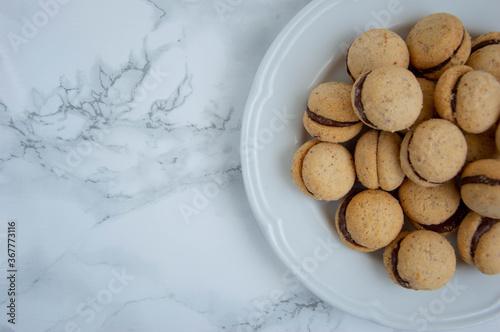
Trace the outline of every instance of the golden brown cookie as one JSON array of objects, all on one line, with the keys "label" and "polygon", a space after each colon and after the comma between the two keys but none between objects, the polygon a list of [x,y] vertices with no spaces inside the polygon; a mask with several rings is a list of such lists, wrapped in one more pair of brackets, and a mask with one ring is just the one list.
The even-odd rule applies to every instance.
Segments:
[{"label": "golden brown cookie", "polygon": [[406,175],[414,182],[419,185],[427,187],[437,186],[450,180],[457,175],[464,165],[467,154],[467,144],[464,135],[458,127],[449,121],[442,119],[432,119],[422,123],[413,131],[408,132],[405,136],[402,143],[400,153],[401,166]]},{"label": "golden brown cookie", "polygon": [[314,195],[307,188],[304,183],[302,176],[302,171],[303,161],[310,148],[317,144],[321,142],[320,140],[314,139],[306,142],[301,146],[299,148],[295,153],[293,158],[291,171],[294,182],[299,190],[305,195],[314,199]]},{"label": "golden brown cookie", "polygon": [[455,123],[465,131],[471,133],[481,133],[487,130],[495,124],[500,114],[500,83],[488,72],[472,70],[465,66],[453,67],[443,74],[437,83],[435,95],[435,101],[437,110],[441,117]]},{"label": "golden brown cookie", "polygon": [[470,209],[481,215],[492,218],[500,218],[500,159],[483,159],[471,163],[465,167],[461,175],[461,195],[464,202]]},{"label": "golden brown cookie", "polygon": [[363,73],[376,68],[390,65],[397,66],[407,69],[409,64],[409,53],[404,40],[399,35],[392,31],[385,29],[372,29],[366,31],[357,37],[350,46],[347,52],[346,59],[346,70],[352,83]]},{"label": "golden brown cookie", "polygon": [[494,76],[500,82],[500,32],[489,32],[478,37],[472,41],[471,55],[465,64],[477,70],[480,70],[488,72]]},{"label": "golden brown cookie", "polygon": [[408,129],[417,119],[422,108],[423,100],[423,95],[419,83],[416,78],[409,70],[395,66],[387,66],[374,69],[361,75],[354,84],[351,95],[352,103],[355,112],[359,119],[372,128],[392,132]]},{"label": "golden brown cookie", "polygon": [[334,143],[347,141],[354,137],[361,131],[363,124],[354,113],[350,99],[352,85],[344,82],[327,82],[319,85],[312,91],[308,99],[308,105],[306,110],[303,115],[303,123],[304,127],[309,134],[315,138],[325,141]]},{"label": "golden brown cookie", "polygon": [[402,182],[405,176],[400,164],[399,156],[401,141],[399,134],[382,131],[378,131],[373,129],[364,133],[357,142],[354,154],[355,166],[358,179],[364,186],[370,189],[376,189],[380,188],[387,191],[391,191],[397,188]]},{"label": "golden brown cookie", "polygon": [[342,200],[337,209],[335,219],[335,223],[337,231],[342,241],[350,248],[357,251],[366,252],[370,252],[382,248],[391,242],[400,232],[404,222],[404,217],[403,212],[399,203],[393,196],[386,192],[381,190],[365,190],[363,191],[354,191],[350,193]]},{"label": "golden brown cookie", "polygon": [[416,184],[407,178],[399,188],[398,193],[400,203],[411,224],[418,230],[424,229],[434,231],[446,235],[456,230],[468,211],[465,205],[461,203],[461,198],[458,184],[454,181],[450,181],[444,184],[433,187],[423,187]]},{"label": "golden brown cookie", "polygon": [[308,196],[318,200],[337,200],[341,198],[350,191],[355,181],[356,176],[352,156],[348,150],[340,144],[327,142],[322,142],[318,140],[313,140],[303,144],[297,151],[292,162],[292,175],[295,183],[300,190]]},{"label": "golden brown cookie", "polygon": [[500,274],[500,220],[482,216],[474,212],[470,212],[459,227],[457,234],[457,244],[460,255],[463,260],[470,265],[475,265],[483,274],[492,275]]},{"label": "golden brown cookie", "polygon": [[435,290],[440,288],[446,284],[452,277],[456,268],[456,258],[453,247],[444,236],[438,233],[426,230],[419,230],[412,232],[403,232],[390,244],[385,248],[383,258],[384,264],[387,272],[391,280],[398,285],[408,289],[423,290]]},{"label": "golden brown cookie", "polygon": [[458,65],[446,70],[440,77],[436,84],[434,96],[434,102],[437,112],[441,118],[446,119],[456,124],[455,114],[456,108],[456,84],[460,77],[468,72],[473,71],[473,68],[463,65]]},{"label": "golden brown cookie", "polygon": [[468,59],[471,49],[471,38],[460,20],[455,16],[448,13],[436,13],[428,16],[419,21],[410,31],[406,39],[406,43],[410,54],[410,65],[416,72],[420,76],[435,80],[447,69],[453,66],[464,64]]}]

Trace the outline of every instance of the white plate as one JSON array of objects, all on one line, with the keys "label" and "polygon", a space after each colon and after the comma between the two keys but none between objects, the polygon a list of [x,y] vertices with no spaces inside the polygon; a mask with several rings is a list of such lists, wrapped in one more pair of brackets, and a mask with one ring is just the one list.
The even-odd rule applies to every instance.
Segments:
[{"label": "white plate", "polygon": [[360,253],[347,249],[340,241],[331,224],[338,203],[319,202],[307,198],[295,187],[290,174],[291,162],[296,149],[309,138],[303,129],[301,120],[309,93],[317,84],[330,80],[348,81],[344,66],[344,50],[357,35],[369,28],[380,27],[391,29],[405,38],[410,27],[426,15],[436,12],[449,12],[460,18],[473,37],[485,32],[500,30],[499,16],[500,2],[494,0],[480,1],[481,7],[471,0],[449,1],[346,0],[342,1],[316,0],[307,5],[281,32],[265,56],[257,73],[245,110],[241,140],[242,167],[247,194],[254,213],[270,244],[280,258],[312,292],[327,302],[349,313],[395,328],[430,330],[448,329],[479,324],[500,314],[500,276],[485,276],[458,259],[457,270],[451,282],[441,289],[429,292],[408,290],[394,284],[388,277],[381,261],[382,250],[372,253]]}]

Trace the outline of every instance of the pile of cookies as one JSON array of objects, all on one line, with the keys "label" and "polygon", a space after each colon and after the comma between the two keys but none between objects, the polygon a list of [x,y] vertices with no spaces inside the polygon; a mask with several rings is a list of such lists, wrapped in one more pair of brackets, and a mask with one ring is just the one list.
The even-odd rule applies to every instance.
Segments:
[{"label": "pile of cookies", "polygon": [[[446,236],[456,233],[458,250],[461,258],[486,275],[500,274],[500,32],[489,32],[472,40],[459,18],[447,13],[436,13],[423,18],[413,26],[405,40],[397,34],[387,29],[369,30],[358,36],[349,47],[346,57],[346,71],[351,82],[327,82],[320,84],[310,93],[303,117],[304,128],[313,138],[305,143],[296,151],[292,164],[292,177],[299,190],[310,199],[340,201],[335,216],[335,224],[338,235],[347,247],[362,253],[384,249],[383,261],[390,279],[402,287],[420,290],[433,290],[444,286],[453,276],[456,266],[456,253]],[[406,219],[415,231],[402,231]],[[355,151],[350,151],[345,143],[355,140]],[[353,190],[356,179],[364,189]]]}]

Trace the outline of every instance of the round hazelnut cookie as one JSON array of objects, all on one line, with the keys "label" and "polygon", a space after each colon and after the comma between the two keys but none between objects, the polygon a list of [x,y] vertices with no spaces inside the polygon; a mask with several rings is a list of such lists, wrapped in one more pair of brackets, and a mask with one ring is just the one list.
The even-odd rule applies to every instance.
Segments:
[{"label": "round hazelnut cookie", "polygon": [[318,85],[309,95],[307,108],[303,116],[303,124],[307,132],[312,136],[323,141],[331,142],[335,143],[348,141],[355,136],[361,131],[363,124],[354,113],[350,99],[350,94],[352,89],[352,85],[344,82],[328,82]]},{"label": "round hazelnut cookie", "polygon": [[313,139],[308,141],[301,145],[295,153],[293,158],[291,171],[294,182],[298,189],[305,195],[311,198],[314,198],[314,194],[308,190],[304,183],[302,176],[302,168],[304,159],[308,152],[310,148],[317,144],[321,142],[321,141],[317,139]]},{"label": "round hazelnut cookie", "polygon": [[373,129],[364,133],[358,140],[355,148],[354,157],[356,171],[358,179],[364,186],[370,189],[376,189],[380,188],[387,191],[391,191],[397,188],[402,182],[405,176],[400,164],[399,153],[401,142],[401,137],[397,134],[384,131],[378,131]]},{"label": "round hazelnut cookie", "polygon": [[423,187],[413,182],[407,178],[399,188],[398,192],[400,203],[404,211],[413,227],[419,230],[425,229],[447,235],[456,230],[468,211],[465,205],[461,201],[458,185],[455,181],[450,181],[444,184],[433,187]]},{"label": "round hazelnut cookie", "polygon": [[488,72],[494,76],[500,82],[500,32],[489,32],[478,37],[472,41],[470,57],[465,64],[477,70],[480,70]]},{"label": "round hazelnut cookie", "polygon": [[335,221],[336,229],[342,241],[351,249],[362,252],[371,252],[382,248],[394,240],[401,230],[404,222],[404,217],[403,212],[399,203],[392,195],[382,190],[373,190],[369,189],[362,191],[353,191],[346,195],[339,205],[336,212]]},{"label": "round hazelnut cookie", "polygon": [[450,69],[443,74],[436,84],[435,99],[436,109],[441,117],[455,123],[465,131],[471,133],[477,134],[485,131],[495,124],[500,114],[500,83],[489,73],[482,71],[478,71],[466,66],[457,66]]},{"label": "round hazelnut cookie", "polygon": [[354,84],[351,94],[352,104],[355,112],[361,121],[371,128],[391,132],[401,131],[408,128],[415,122],[419,115],[423,104],[423,95],[419,83],[416,78],[409,70],[395,66],[387,66],[374,69],[363,74],[358,78]]},{"label": "round hazelnut cookie", "polygon": [[492,218],[500,218],[500,159],[483,159],[472,162],[465,167],[461,175],[461,195],[464,202],[470,209],[481,215]]},{"label": "round hazelnut cookie", "polygon": [[399,35],[392,31],[385,29],[372,29],[366,31],[357,37],[351,44],[347,52],[346,59],[346,71],[352,83],[363,73],[376,68],[390,65],[397,66],[407,69],[409,65],[409,53],[404,40]]},{"label": "round hazelnut cookie", "polygon": [[436,84],[434,96],[434,102],[436,110],[439,116],[456,124],[455,114],[456,110],[456,96],[457,82],[462,75],[475,69],[465,65],[458,65],[446,70],[440,77]]},{"label": "round hazelnut cookie", "polygon": [[414,130],[407,133],[402,141],[400,153],[401,166],[407,177],[420,186],[429,187],[437,186],[450,180],[456,176],[462,168],[465,162],[467,154],[467,144],[464,136],[461,130],[455,124],[443,119],[431,119],[422,123]]},{"label": "round hazelnut cookie", "polygon": [[465,218],[459,228],[457,234],[457,245],[460,256],[465,262],[471,265],[475,265],[480,272],[489,275],[493,275],[500,274],[500,220],[482,216],[474,212],[470,212]]},{"label": "round hazelnut cookie", "polygon": [[418,75],[433,80],[437,80],[444,71],[451,67],[464,64],[467,60],[470,54],[471,48],[471,38],[460,20],[455,16],[448,13],[435,13],[424,18],[414,25],[407,36],[406,42],[410,55],[410,65]]},{"label": "round hazelnut cookie", "polygon": [[322,142],[318,140],[312,140],[303,144],[295,153],[292,163],[292,176],[297,187],[307,196],[319,200],[337,200],[341,198],[350,191],[355,181],[356,176],[352,156],[348,150],[340,144],[327,142]]},{"label": "round hazelnut cookie", "polygon": [[383,256],[384,265],[391,280],[396,284],[407,289],[420,290],[435,290],[440,288],[447,284],[451,279],[456,269],[456,257],[453,247],[443,235],[429,230],[418,230],[411,232],[401,232],[396,239],[385,248]]}]

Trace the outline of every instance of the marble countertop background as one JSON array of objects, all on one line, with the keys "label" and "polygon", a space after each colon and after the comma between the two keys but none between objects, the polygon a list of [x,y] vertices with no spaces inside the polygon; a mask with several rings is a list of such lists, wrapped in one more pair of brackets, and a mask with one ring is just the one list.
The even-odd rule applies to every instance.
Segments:
[{"label": "marble countertop background", "polygon": [[[328,305],[303,287],[273,254],[253,216],[243,186],[239,156],[240,130],[244,106],[258,65],[274,38],[292,17],[310,2],[306,0],[105,0],[1,0],[0,5],[0,257],[0,331],[396,331],[350,315]],[[9,289],[7,246],[9,223],[15,223],[16,245],[15,268],[16,325],[8,322]],[[483,324],[480,331],[499,331],[499,319]]]}]

